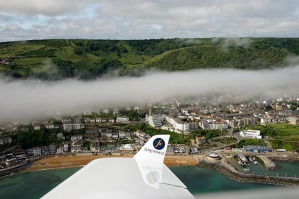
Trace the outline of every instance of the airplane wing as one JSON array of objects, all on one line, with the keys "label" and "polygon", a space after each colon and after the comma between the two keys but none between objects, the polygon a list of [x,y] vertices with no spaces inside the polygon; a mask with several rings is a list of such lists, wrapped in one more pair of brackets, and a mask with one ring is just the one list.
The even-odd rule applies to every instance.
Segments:
[{"label": "airplane wing", "polygon": [[194,199],[194,196],[188,191],[186,187],[163,163],[169,138],[169,135],[156,135],[151,138],[133,158],[105,158],[94,160],[67,179],[44,196],[41,198],[46,199],[53,198],[57,199],[64,198],[82,198],[86,199],[99,198],[107,198],[138,199],[142,198],[159,199],[175,199],[173,198],[182,199]]}]

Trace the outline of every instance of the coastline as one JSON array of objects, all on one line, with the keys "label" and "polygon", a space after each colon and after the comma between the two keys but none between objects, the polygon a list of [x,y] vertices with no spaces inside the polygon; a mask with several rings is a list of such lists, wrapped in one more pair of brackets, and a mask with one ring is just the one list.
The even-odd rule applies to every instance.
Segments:
[{"label": "coastline", "polygon": [[[24,171],[34,171],[52,169],[67,168],[84,166],[93,160],[101,158],[131,158],[135,155],[133,154],[126,154],[122,155],[111,155],[107,156],[103,155],[88,155],[66,156],[62,156],[46,157],[37,161],[33,162],[30,167],[29,167]],[[194,166],[198,165],[199,161],[198,158],[189,156],[166,156],[164,162],[167,166]]]}]

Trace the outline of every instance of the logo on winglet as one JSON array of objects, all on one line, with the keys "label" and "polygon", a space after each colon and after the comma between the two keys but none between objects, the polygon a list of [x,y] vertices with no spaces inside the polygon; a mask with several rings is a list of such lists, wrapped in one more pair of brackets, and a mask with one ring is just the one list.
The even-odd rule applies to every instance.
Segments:
[{"label": "logo on winglet", "polygon": [[153,142],[153,147],[157,150],[162,150],[165,146],[165,141],[161,138],[156,138]]}]

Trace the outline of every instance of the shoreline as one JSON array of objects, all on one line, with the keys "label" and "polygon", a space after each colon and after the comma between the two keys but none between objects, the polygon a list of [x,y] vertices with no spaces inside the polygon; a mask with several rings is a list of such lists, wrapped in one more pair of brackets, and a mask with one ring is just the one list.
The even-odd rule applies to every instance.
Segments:
[{"label": "shoreline", "polygon": [[[101,158],[133,158],[134,154],[126,154],[122,155],[111,155],[107,156],[103,155],[84,155],[70,156],[62,156],[46,157],[32,163],[30,167],[27,168],[23,171],[35,171],[52,169],[69,168],[76,167],[80,167],[84,166],[93,160]],[[198,165],[199,161],[198,158],[190,156],[166,156],[164,162],[165,165],[170,166],[194,166]]]}]

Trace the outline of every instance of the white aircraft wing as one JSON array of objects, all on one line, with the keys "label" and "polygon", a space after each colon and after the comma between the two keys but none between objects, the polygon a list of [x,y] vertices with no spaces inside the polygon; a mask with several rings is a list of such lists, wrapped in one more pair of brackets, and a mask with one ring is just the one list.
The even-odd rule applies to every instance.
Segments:
[{"label": "white aircraft wing", "polygon": [[63,198],[82,198],[86,199],[97,198],[105,198],[138,199],[142,198],[159,199],[171,199],[175,198],[180,199],[185,199],[194,198],[192,194],[188,191],[186,187],[163,163],[169,138],[169,135],[156,135],[151,138],[133,158],[105,158],[94,160],[67,179],[44,196],[41,198],[45,199],[52,198],[58,199]]}]

